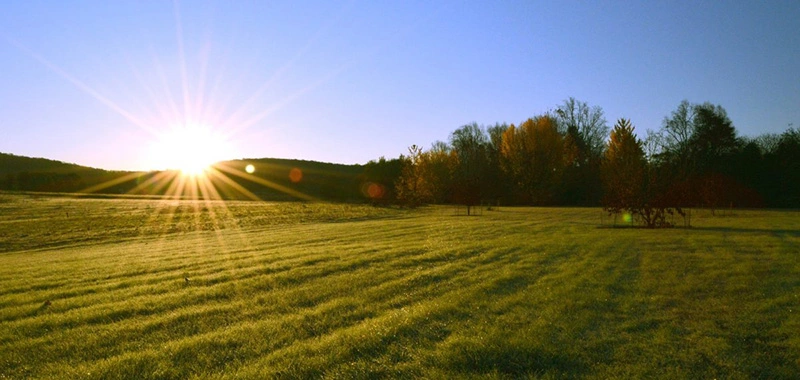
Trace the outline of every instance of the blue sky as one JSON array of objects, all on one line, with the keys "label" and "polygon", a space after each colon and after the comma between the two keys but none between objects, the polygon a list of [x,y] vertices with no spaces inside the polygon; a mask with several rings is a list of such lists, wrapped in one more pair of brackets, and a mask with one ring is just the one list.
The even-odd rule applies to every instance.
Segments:
[{"label": "blue sky", "polygon": [[49,158],[107,169],[161,169],[159,163],[147,159],[147,148],[167,129],[187,121],[214,129],[227,148],[223,158],[284,157],[343,163],[363,163],[381,156],[397,157],[413,144],[427,146],[465,124],[517,123],[552,109],[570,96],[603,108],[610,125],[620,117],[630,118],[642,137],[646,129],[656,129],[682,99],[723,105],[741,136],[783,132],[790,123],[800,128],[800,5],[797,1],[739,2],[670,2],[350,1],[290,2],[200,1],[5,1],[0,6],[0,152]]}]

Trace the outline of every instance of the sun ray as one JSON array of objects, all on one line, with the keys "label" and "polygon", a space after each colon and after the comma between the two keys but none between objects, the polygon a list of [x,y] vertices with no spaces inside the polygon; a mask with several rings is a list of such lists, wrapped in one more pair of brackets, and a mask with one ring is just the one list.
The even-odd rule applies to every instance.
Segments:
[{"label": "sun ray", "polygon": [[[180,205],[180,201],[172,200],[168,197],[164,196],[158,204],[155,210],[150,218],[148,222],[149,225],[157,224],[168,229],[162,232],[169,232],[168,228],[169,228],[171,223],[175,216]],[[161,223],[155,223],[160,215],[161,215],[163,210],[166,210],[166,221]]]},{"label": "sun ray", "polygon": [[[215,102],[211,103],[212,102],[207,103],[205,114],[207,115],[209,122],[213,123],[222,127],[228,125],[223,120],[223,116],[229,104],[233,101],[235,93],[234,91],[221,91],[221,87],[224,82],[226,64],[221,64],[216,78],[210,92],[212,94],[223,94],[221,100],[218,98],[214,98]],[[222,54],[222,59],[227,63],[229,59],[226,54]]]},{"label": "sun ray", "polygon": [[[219,192],[216,189],[213,183],[207,178],[202,178],[199,184],[202,194],[204,194],[202,199],[209,213],[209,217],[211,220],[216,231],[220,230],[222,228],[219,223],[215,209],[217,202],[221,200]],[[221,203],[223,209],[227,209],[224,202]]]},{"label": "sun ray", "polygon": [[194,109],[198,112],[201,119],[203,119],[207,116],[203,112],[204,108],[205,94],[205,89],[208,72],[209,57],[211,53],[211,47],[210,43],[205,43],[201,51],[200,72],[195,99]]},{"label": "sun ray", "polygon": [[94,98],[102,104],[114,111],[129,121],[133,124],[146,131],[153,132],[152,128],[135,116],[88,85],[73,76],[40,55],[3,33],[4,38],[10,43],[28,55],[75,86],[80,90]]},{"label": "sun ray", "polygon": [[273,182],[247,173],[240,170],[223,165],[218,165],[217,167],[224,172],[244,179],[252,182],[257,183],[282,192],[288,195],[304,200],[316,202],[320,200],[313,197],[290,188]]},{"label": "sun ray", "polygon": [[160,80],[167,99],[172,113],[166,120],[169,121],[181,120],[181,114],[177,104],[175,98],[169,85],[167,77],[162,64],[160,60],[151,46],[151,53],[154,62],[155,68]]},{"label": "sun ray", "polygon": [[[177,217],[178,213],[178,208],[180,207],[180,203],[174,202],[169,202],[169,203],[165,200],[161,202],[164,203],[165,208],[161,208],[167,210],[166,217],[166,221],[164,225],[167,229],[171,226],[172,221]],[[169,229],[164,232],[170,232]]]},{"label": "sun ray", "polygon": [[[239,122],[243,113],[259,98],[267,91],[271,89],[274,83],[279,79],[298,61],[306,55],[320,38],[327,35],[327,31],[337,24],[347,12],[355,4],[354,0],[343,5],[334,16],[326,19],[326,21],[302,47],[287,61],[280,67],[243,102],[230,115],[223,123],[225,125],[236,125],[243,124],[246,126],[239,129],[245,129],[252,124],[256,123],[274,111],[289,103],[306,92],[302,90],[293,96],[290,96],[288,101],[281,101],[282,105],[274,109],[268,108],[268,111],[262,112],[263,116],[255,119],[255,123],[248,123],[254,118],[249,118],[243,123]],[[319,84],[313,84],[312,89]]]},{"label": "sun ray", "polygon": [[[209,199],[204,199],[205,206],[209,213],[209,217],[212,222],[214,232],[216,239],[225,252],[227,249],[227,242],[223,239],[222,230],[226,227],[221,225],[220,220],[217,216],[217,213],[215,209],[218,203],[213,201]],[[229,210],[224,202],[218,204],[222,205],[220,206],[221,210],[227,214],[229,214]],[[228,219],[234,219],[233,217]],[[238,225],[235,227],[238,229]]]},{"label": "sun ray", "polygon": [[133,180],[140,176],[143,172],[132,172],[105,182],[92,186],[83,189],[78,193],[95,193],[106,189],[119,184]]},{"label": "sun ray", "polygon": [[212,167],[210,171],[209,170],[209,175],[212,179],[216,179],[221,181],[235,190],[239,192],[251,200],[256,201],[262,201],[262,199],[223,173],[216,169],[216,167]]},{"label": "sun ray", "polygon": [[274,72],[270,77],[230,114],[223,123],[227,125],[236,125],[241,118],[241,114],[243,113],[268,90],[272,88],[272,86],[294,63],[296,61],[303,56],[313,42],[319,37],[315,35],[312,39],[307,42],[295,55]]},{"label": "sun ray", "polygon": [[222,247],[227,247],[227,243],[223,237],[222,230],[226,227],[221,225],[218,217],[217,208],[228,218],[226,220],[232,221],[236,229],[240,229],[238,224],[228,208],[226,203],[221,196],[209,175],[202,177],[195,177],[192,185],[199,188],[201,196],[200,200],[194,202],[195,206],[195,215],[200,216],[201,211],[197,205],[201,202],[205,207],[217,240]]},{"label": "sun ray", "polygon": [[[234,91],[218,91],[229,82],[221,72],[225,67],[215,70],[218,62],[212,59],[212,45],[210,40],[202,44],[199,61],[186,49],[195,45],[188,44],[192,25],[182,12],[181,0],[173,0],[174,37],[177,44],[172,53],[177,53],[172,62],[156,53],[154,45],[145,46],[149,51],[153,68],[137,65],[126,52],[122,52],[137,83],[145,92],[144,96],[124,104],[127,109],[28,48],[7,37],[12,44],[61,77],[157,139],[170,132],[171,128],[196,129],[199,122],[209,127],[213,125],[228,136],[233,136],[251,127],[349,69],[358,60],[349,60],[311,78],[277,101],[259,108],[255,106],[262,97],[320,43],[328,30],[342,22],[342,18],[352,7],[355,1],[346,2],[333,16],[326,19],[299,49],[250,94],[245,93],[243,102],[233,103],[237,98]],[[164,170],[153,173],[131,173],[82,190],[90,193],[103,192],[125,183],[129,194],[158,195],[165,202],[162,207],[173,207],[168,220],[179,217],[177,207],[193,208],[195,217],[200,215],[200,206],[205,203],[215,226],[223,210],[228,210],[225,202],[230,199],[262,200],[253,188],[270,189],[300,200],[315,201],[320,200],[293,188],[224,164],[209,166],[214,161],[234,158],[233,155],[210,157],[208,153],[218,153],[218,146],[206,145],[194,139],[199,132],[185,131],[185,135],[164,147],[164,151],[186,159],[178,165],[167,159],[152,161],[150,169],[155,169],[157,165],[169,165],[162,168],[179,170]],[[195,156],[189,153],[192,149],[204,153]],[[177,64],[179,79],[172,74]],[[224,61],[228,59],[223,53],[220,58]],[[213,48],[216,57],[220,55]],[[219,102],[227,97],[227,102]],[[248,182],[257,186],[251,187]]]},{"label": "sun ray", "polygon": [[351,65],[347,64],[342,66],[337,69],[330,72],[320,79],[306,86],[284,98],[280,101],[274,104],[232,128],[232,133],[240,133],[258,123],[273,113],[281,109],[307,93],[323,84],[338,75]]},{"label": "sun ray", "polygon": [[[152,86],[148,84],[140,70],[135,66],[126,53],[126,59],[129,67],[140,86],[145,90],[147,97],[154,106],[155,112],[158,116],[158,118],[152,118],[155,120],[169,120],[174,119],[174,116],[170,116],[169,107],[165,102],[160,101],[156,95],[156,93]],[[178,111],[174,108],[172,108],[173,115]]]},{"label": "sun ray", "polygon": [[202,213],[201,205],[198,188],[197,177],[190,177],[186,179],[189,181],[189,186],[191,194],[191,200],[190,204],[194,212],[192,214],[194,223],[190,224],[190,228],[197,228],[202,229],[203,221],[201,213]]},{"label": "sun ray", "polygon": [[139,184],[127,193],[132,194],[143,193],[146,188],[151,185],[156,185],[150,192],[154,194],[160,194],[161,192],[167,185],[172,178],[167,178],[171,176],[174,178],[175,174],[171,172],[163,171],[165,172],[158,172],[153,175],[149,178]]},{"label": "sun ray", "polygon": [[[258,123],[270,115],[291,103],[302,96],[334,78],[368,57],[378,54],[391,44],[385,43],[383,44],[377,44],[358,57],[354,57],[330,71],[322,77],[263,110],[240,123],[232,120],[226,120],[232,125],[236,126],[232,128],[232,132],[239,133]],[[396,38],[417,28],[426,21],[431,19],[430,15],[427,17],[423,17],[417,20],[417,23],[409,25],[395,33]],[[256,92],[258,94],[263,89],[259,88]],[[266,87],[266,83],[261,87]]]},{"label": "sun ray", "polygon": [[173,2],[174,13],[176,28],[176,34],[178,49],[178,55],[180,67],[181,82],[183,95],[184,114],[183,112],[184,122],[187,122],[192,119],[190,92],[188,81],[188,77],[183,37],[183,29],[181,19],[179,1],[175,0]]},{"label": "sun ray", "polygon": [[179,200],[183,198],[183,194],[185,189],[186,176],[176,176],[175,180],[172,182],[166,192],[166,196],[170,196],[172,193],[171,197],[176,200]]}]

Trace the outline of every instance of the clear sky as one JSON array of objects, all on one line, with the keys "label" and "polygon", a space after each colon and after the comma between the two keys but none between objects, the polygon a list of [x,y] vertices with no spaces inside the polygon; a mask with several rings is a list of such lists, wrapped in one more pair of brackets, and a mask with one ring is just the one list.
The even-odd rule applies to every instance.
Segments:
[{"label": "clear sky", "polygon": [[0,3],[0,152],[54,159],[108,169],[162,169],[150,150],[169,129],[186,122],[204,126],[219,143],[203,147],[225,159],[265,157],[295,158],[340,163],[363,163],[381,156],[397,157],[413,144],[427,146],[465,124],[517,123],[552,109],[570,96],[603,108],[610,125],[620,117],[630,118],[639,133],[660,127],[663,119],[684,99],[723,105],[740,134],[750,136],[800,127],[800,3],[796,1],[643,1],[621,2],[581,1],[318,1],[48,1],[8,0]]}]

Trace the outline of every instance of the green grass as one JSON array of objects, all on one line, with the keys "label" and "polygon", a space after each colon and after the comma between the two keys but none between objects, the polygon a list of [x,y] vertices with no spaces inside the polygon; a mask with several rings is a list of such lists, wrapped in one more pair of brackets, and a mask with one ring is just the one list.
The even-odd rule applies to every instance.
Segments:
[{"label": "green grass", "polygon": [[0,336],[0,378],[173,379],[196,378],[545,378],[792,378],[800,372],[800,211],[737,211],[723,218],[695,211],[692,229],[647,230],[598,228],[601,213],[596,209],[548,208],[503,208],[474,217],[456,216],[451,208],[438,207],[407,211],[355,205],[161,202],[150,200],[104,200],[0,196]]},{"label": "green grass", "polygon": [[51,247],[82,246],[89,244],[103,244],[125,240],[139,240],[143,238],[200,231],[241,230],[280,225],[321,222],[340,222],[367,219],[376,219],[397,215],[398,211],[357,204],[322,204],[291,202],[194,201],[160,200],[123,197],[119,199],[54,197],[47,196],[0,194],[0,252]]}]

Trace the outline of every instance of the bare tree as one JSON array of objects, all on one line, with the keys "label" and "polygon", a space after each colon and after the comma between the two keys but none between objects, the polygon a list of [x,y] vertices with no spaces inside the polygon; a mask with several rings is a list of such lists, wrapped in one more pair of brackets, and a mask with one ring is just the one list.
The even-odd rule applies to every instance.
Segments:
[{"label": "bare tree", "polygon": [[606,140],[608,136],[609,130],[602,108],[598,106],[592,107],[571,97],[556,109],[555,115],[560,133],[564,136],[565,150],[567,157],[561,200],[571,204],[592,204],[597,202],[603,193],[599,174],[600,170],[600,162],[606,147]]},{"label": "bare tree", "polygon": [[573,134],[578,137],[581,141],[578,145],[584,145],[587,151],[585,155],[587,160],[591,157],[602,157],[606,144],[606,139],[609,133],[609,129],[602,108],[598,106],[590,107],[586,102],[582,102],[570,97],[561,105],[555,111],[561,134],[565,135],[569,134],[571,128]]},{"label": "bare tree", "polygon": [[665,147],[684,155],[688,152],[689,141],[693,135],[695,130],[695,107],[686,100],[683,100],[675,111],[672,112],[670,117],[665,117],[662,124],[663,135],[664,135],[663,143]]}]

